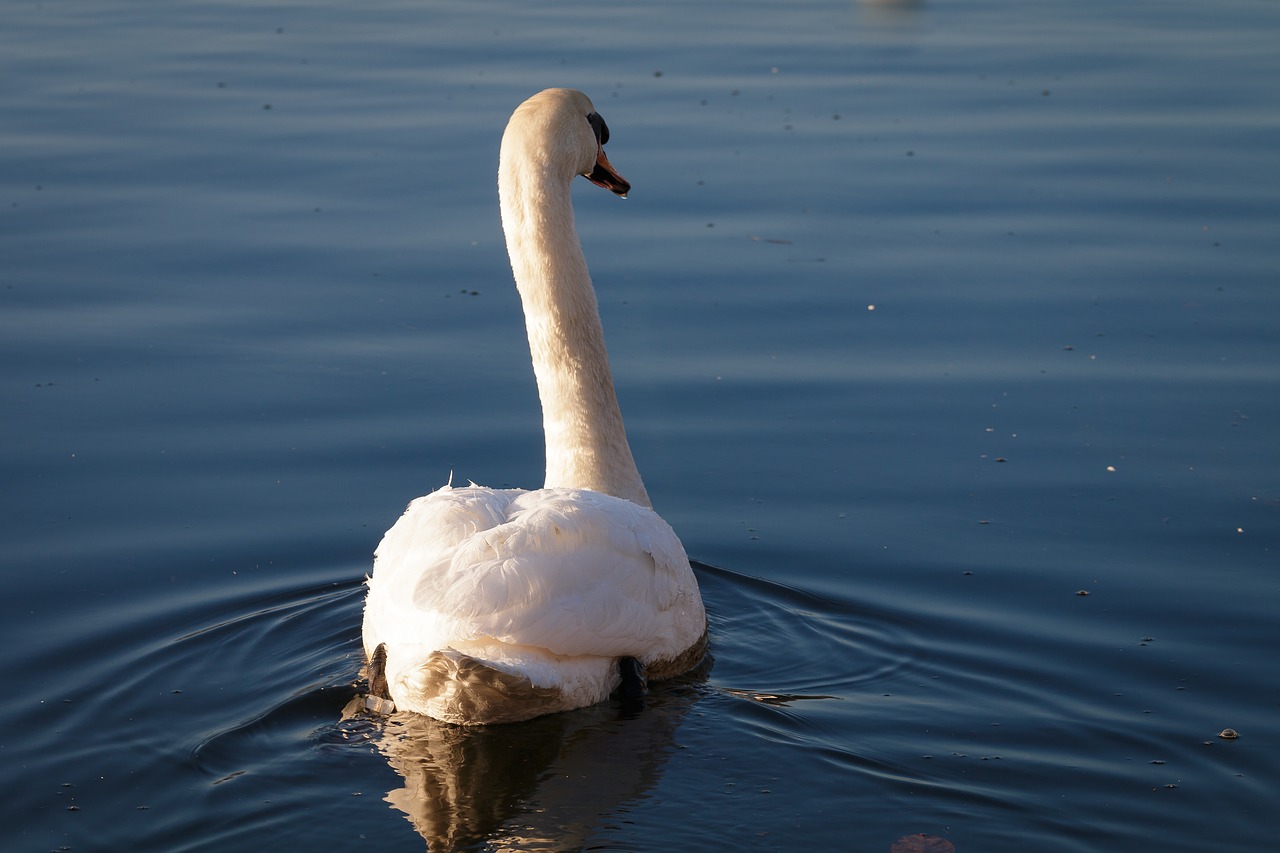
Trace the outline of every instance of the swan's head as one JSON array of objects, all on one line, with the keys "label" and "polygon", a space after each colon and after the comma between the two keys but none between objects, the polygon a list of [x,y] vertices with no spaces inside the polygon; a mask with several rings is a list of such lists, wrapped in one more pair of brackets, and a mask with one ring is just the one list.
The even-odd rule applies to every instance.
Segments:
[{"label": "swan's head", "polygon": [[563,177],[566,183],[580,175],[622,197],[630,190],[630,185],[610,164],[602,148],[609,138],[608,126],[585,94],[573,89],[551,88],[532,96],[519,106],[511,117],[502,140],[502,158],[504,162],[529,164]]}]

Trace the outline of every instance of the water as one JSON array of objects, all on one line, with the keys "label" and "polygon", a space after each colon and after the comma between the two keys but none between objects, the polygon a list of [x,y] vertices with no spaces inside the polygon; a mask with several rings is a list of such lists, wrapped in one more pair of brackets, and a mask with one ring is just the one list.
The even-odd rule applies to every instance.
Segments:
[{"label": "water", "polygon": [[[940,835],[961,851],[1262,850],[1272,847],[1277,762],[1280,349],[1280,196],[1280,10],[1266,2],[652,3],[625,9],[603,4],[230,2],[11,3],[0,15],[0,428],[6,609],[0,766],[7,780],[3,850],[231,850],[280,844],[393,849],[841,849],[883,851],[910,834]],[[632,443],[653,500],[695,558],[712,622],[713,664],[657,691],[639,717],[609,705],[487,732],[342,715],[358,688],[361,583],[377,540],[409,500],[454,476],[496,486],[540,483],[538,407],[497,219],[494,179],[499,132],[514,104],[546,84],[583,87],[611,124],[611,159],[636,188],[625,203],[582,182],[575,196]]]}]

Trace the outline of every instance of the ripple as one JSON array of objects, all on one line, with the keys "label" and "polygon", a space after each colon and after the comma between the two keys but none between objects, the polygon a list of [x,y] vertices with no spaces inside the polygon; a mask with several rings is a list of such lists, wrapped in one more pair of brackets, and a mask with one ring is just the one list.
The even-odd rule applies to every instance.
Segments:
[{"label": "ripple", "polygon": [[911,649],[919,645],[896,614],[695,561],[694,565],[709,611],[711,646],[716,663],[715,680],[727,694],[775,705],[807,698],[847,698],[912,665]]}]

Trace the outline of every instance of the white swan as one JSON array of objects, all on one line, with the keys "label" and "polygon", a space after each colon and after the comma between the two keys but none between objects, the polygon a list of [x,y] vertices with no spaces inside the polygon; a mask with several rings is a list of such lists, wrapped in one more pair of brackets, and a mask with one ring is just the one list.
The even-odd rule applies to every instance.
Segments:
[{"label": "white swan", "polygon": [[380,543],[368,587],[363,629],[372,696],[389,697],[395,708],[461,724],[511,722],[600,702],[625,681],[629,690],[642,689],[643,680],[675,676],[699,664],[706,649],[706,616],[698,587],[682,545],[672,530],[652,509],[627,441],[612,382],[595,295],[574,225],[570,188],[579,174],[623,197],[630,187],[604,156],[608,128],[583,92],[550,88],[528,99],[514,111],[502,139],[499,173],[501,216],[516,284],[523,304],[532,359],[544,416],[547,482],[537,491],[445,487],[413,502]]}]

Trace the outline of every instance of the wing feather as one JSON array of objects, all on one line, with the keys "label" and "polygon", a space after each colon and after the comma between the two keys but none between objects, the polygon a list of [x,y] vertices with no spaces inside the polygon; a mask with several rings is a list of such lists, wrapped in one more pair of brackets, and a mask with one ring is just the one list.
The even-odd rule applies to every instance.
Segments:
[{"label": "wing feather", "polygon": [[449,643],[494,639],[503,643],[541,648],[558,655],[636,656],[646,658],[675,654],[692,644],[689,611],[702,605],[683,547],[670,527],[649,509],[615,497],[582,490],[550,489],[531,492],[447,487],[415,501],[379,545],[369,601],[392,618],[399,640],[439,648]]}]

